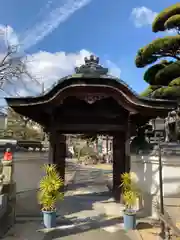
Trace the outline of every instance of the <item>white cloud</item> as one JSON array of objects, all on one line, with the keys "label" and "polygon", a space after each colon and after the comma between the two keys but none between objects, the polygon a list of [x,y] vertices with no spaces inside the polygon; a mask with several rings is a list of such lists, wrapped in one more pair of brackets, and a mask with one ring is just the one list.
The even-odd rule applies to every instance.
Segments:
[{"label": "white cloud", "polygon": [[[89,56],[92,54],[90,51],[83,49],[78,52],[74,53],[67,53],[62,51],[54,53],[42,51],[35,53],[32,55],[28,55],[26,60],[27,68],[29,72],[38,82],[32,80],[26,76],[24,76],[22,81],[18,79],[13,79],[11,83],[6,82],[4,86],[4,90],[10,94],[15,96],[17,94],[21,96],[34,95],[38,95],[42,90],[42,82],[46,90],[47,89],[61,78],[73,73],[74,73],[74,68],[83,64],[84,62],[84,57]],[[110,74],[116,77],[120,77],[121,70],[116,64],[109,60],[105,60],[104,65],[109,68],[109,74]]]},{"label": "white cloud", "polygon": [[133,8],[133,9],[131,13],[131,18],[133,21],[136,27],[138,27],[138,28],[152,24],[153,21],[157,14],[157,12],[155,12],[148,8],[144,6],[140,7]]},{"label": "white cloud", "polygon": [[[78,52],[70,53],[64,52],[62,51],[54,53],[44,51],[40,51],[34,54],[25,56],[25,62],[27,66],[28,71],[35,80],[30,79],[27,75],[24,75],[22,79],[13,79],[9,82],[6,81],[2,88],[5,90],[4,96],[8,94],[13,96],[18,95],[22,96],[29,95],[34,95],[39,94],[42,90],[42,82],[46,90],[48,88],[56,82],[63,77],[68,75],[74,73],[74,68],[83,64],[84,62],[84,58],[89,56],[93,53],[85,49],[83,49]],[[6,32],[6,35],[2,34],[2,37],[0,34],[0,42],[5,42],[6,37],[8,36],[8,42],[12,44],[18,43],[18,39],[15,33],[11,27],[0,26],[0,32]],[[109,68],[109,74],[110,74],[116,77],[120,77],[121,69],[112,61],[108,59],[104,61],[104,65]],[[2,54],[2,52],[0,48],[0,57]],[[1,92],[0,97],[3,96]],[[102,64],[102,62],[99,63]]]},{"label": "white cloud", "polygon": [[8,25],[7,26],[1,25],[0,26],[0,53],[7,51],[7,46],[18,46],[19,43],[18,38],[12,27]]},{"label": "white cloud", "polygon": [[[144,6],[140,7],[133,8],[133,9],[131,13],[131,18],[135,26],[135,27],[140,28],[146,26],[151,25],[153,21],[157,15],[158,13],[153,11],[150,9]],[[163,36],[168,34],[169,35],[176,35],[177,33],[177,31],[173,29],[171,30],[167,30],[163,32],[159,33],[159,36]]]},{"label": "white cloud", "polygon": [[[39,52],[27,57],[29,70],[32,74],[34,76],[41,82],[43,82],[46,88],[50,87],[53,83],[57,81],[61,78],[70,74],[74,73],[74,68],[83,64],[84,64],[84,57],[88,57],[93,53],[87,50],[83,49],[78,52],[74,53],[59,52],[53,53],[42,51]],[[104,65],[109,68],[109,74],[110,74],[116,77],[120,77],[121,70],[120,69],[116,64],[109,60],[105,60]]]},{"label": "white cloud", "polygon": [[13,46],[17,46],[19,43],[18,37],[14,31],[11,26],[8,25],[6,28],[6,38],[8,42],[9,45]]},{"label": "white cloud", "polygon": [[121,70],[119,66],[115,63],[109,60],[106,60],[106,64],[109,69],[109,74],[116,77],[120,78]]},{"label": "white cloud", "polygon": [[72,53],[60,52],[53,53],[42,51],[35,53],[32,55],[27,56],[28,66],[29,71],[37,78],[39,82],[43,82],[45,84],[45,88],[49,87],[55,82],[61,78],[68,75],[73,73],[74,71],[75,66],[78,66],[84,63],[84,57],[89,55],[92,54],[88,51],[84,49],[76,53]]},{"label": "white cloud", "polygon": [[166,29],[165,34],[172,35],[177,35],[177,30],[173,29],[169,29],[171,30],[167,30]]},{"label": "white cloud", "polygon": [[21,38],[20,42],[25,50],[36,44],[49,34],[55,29],[62,23],[66,21],[69,17],[77,11],[91,2],[91,0],[64,0],[64,4],[63,5],[61,0],[60,2],[60,6],[57,6],[47,14],[46,13],[42,21],[37,23],[33,28],[28,30]]}]

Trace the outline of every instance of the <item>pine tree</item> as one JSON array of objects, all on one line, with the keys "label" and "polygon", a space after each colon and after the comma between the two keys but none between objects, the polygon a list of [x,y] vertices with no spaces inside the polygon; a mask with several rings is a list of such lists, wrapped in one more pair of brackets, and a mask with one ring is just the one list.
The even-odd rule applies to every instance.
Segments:
[{"label": "pine tree", "polygon": [[142,94],[142,96],[149,96],[155,98],[174,99],[176,100],[180,98],[180,2],[165,9],[157,15],[155,19],[152,24],[152,30],[154,33],[161,32],[171,31],[171,35],[156,39],[147,45],[139,49],[135,59],[135,63],[138,68],[142,68],[147,66],[151,64],[154,64],[145,71],[144,76],[144,80],[150,85]]}]

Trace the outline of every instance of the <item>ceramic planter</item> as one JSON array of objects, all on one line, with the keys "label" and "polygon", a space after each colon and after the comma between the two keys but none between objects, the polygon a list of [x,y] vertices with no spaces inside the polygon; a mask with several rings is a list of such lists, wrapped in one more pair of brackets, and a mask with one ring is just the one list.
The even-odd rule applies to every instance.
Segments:
[{"label": "ceramic planter", "polygon": [[131,211],[125,210],[124,213],[123,217],[124,221],[124,229],[127,230],[131,230],[136,229],[136,213],[135,211]]},{"label": "ceramic planter", "polygon": [[45,227],[48,228],[52,228],[56,227],[56,211],[42,211],[43,215],[43,222]]}]

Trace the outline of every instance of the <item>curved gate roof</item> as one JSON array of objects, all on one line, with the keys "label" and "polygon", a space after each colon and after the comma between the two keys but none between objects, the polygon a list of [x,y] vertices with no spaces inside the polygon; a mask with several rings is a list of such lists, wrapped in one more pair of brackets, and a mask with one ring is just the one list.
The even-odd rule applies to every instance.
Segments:
[{"label": "curved gate roof", "polygon": [[107,95],[113,97],[121,105],[129,111],[134,114],[138,114],[148,116],[162,115],[175,108],[178,102],[173,101],[158,99],[143,98],[138,95],[123,81],[119,79],[112,76],[108,75],[108,69],[103,67],[99,63],[99,58],[97,58],[92,55],[89,59],[85,57],[85,62],[82,66],[75,68],[75,74],[70,75],[61,79],[55,84],[47,91],[45,93],[35,97],[22,97],[6,98],[8,105],[14,109],[18,113],[28,117],[32,119],[41,124],[43,124],[43,119],[51,115],[53,111],[58,104],[63,104],[64,99],[65,99],[69,96],[82,96],[88,102],[90,98],[93,102],[92,97],[103,96]]}]

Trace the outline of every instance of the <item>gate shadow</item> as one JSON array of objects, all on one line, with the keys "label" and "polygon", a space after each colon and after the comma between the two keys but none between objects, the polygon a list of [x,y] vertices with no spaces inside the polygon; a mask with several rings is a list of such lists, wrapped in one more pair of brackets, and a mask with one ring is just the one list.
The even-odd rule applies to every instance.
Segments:
[{"label": "gate shadow", "polygon": [[[69,196],[65,194],[64,200],[63,201],[58,203],[57,205],[58,215],[65,216],[63,215],[68,215],[82,211],[88,210],[92,210],[93,208],[93,204],[97,202],[104,201],[108,200],[111,196],[108,190],[103,192],[97,193],[80,194]],[[41,217],[41,209],[39,203],[38,205],[37,196],[37,189],[33,189],[35,190],[28,190],[23,192],[19,192],[17,195],[16,200],[16,216],[19,217]]]}]

